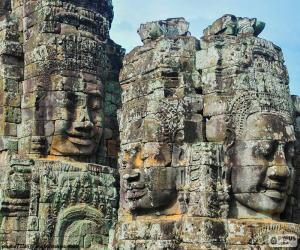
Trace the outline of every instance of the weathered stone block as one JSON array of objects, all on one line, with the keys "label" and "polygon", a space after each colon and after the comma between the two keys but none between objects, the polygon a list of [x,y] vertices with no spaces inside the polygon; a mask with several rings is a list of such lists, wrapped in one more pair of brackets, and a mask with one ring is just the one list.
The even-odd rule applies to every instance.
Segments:
[{"label": "weathered stone block", "polygon": [[21,109],[19,108],[10,107],[4,106],[6,107],[0,107],[0,113],[1,115],[4,119],[4,121],[12,123],[16,123],[17,124],[21,122]]},{"label": "weathered stone block", "polygon": [[2,74],[8,78],[14,79],[19,81],[23,79],[23,68],[21,68],[17,66],[11,65],[7,65],[4,67],[2,67],[1,72],[2,70]]},{"label": "weathered stone block", "polygon": [[184,122],[184,141],[188,143],[199,142],[204,140],[204,123],[202,115],[196,115],[198,114],[194,115],[193,116],[193,120]]},{"label": "weathered stone block", "polygon": [[300,134],[300,116],[296,116],[295,123],[295,132],[298,134]]},{"label": "weathered stone block", "polygon": [[209,117],[213,116],[222,115],[226,113],[226,110],[228,106],[228,102],[230,99],[230,97],[228,96],[224,96],[216,94],[207,94],[209,95],[204,95],[204,107],[203,114],[205,117]]},{"label": "weathered stone block", "polygon": [[198,51],[196,54],[196,68],[199,70],[201,70],[218,66],[221,62],[221,50],[215,47],[209,47],[209,48],[202,50]]},{"label": "weathered stone block", "polygon": [[217,243],[224,242],[226,235],[226,224],[221,221],[216,219],[194,218],[186,218],[183,222],[182,229],[183,227],[182,236],[182,241],[185,243],[190,243],[194,245],[200,245],[204,243],[209,243],[213,245]]},{"label": "weathered stone block", "polygon": [[191,111],[194,115],[194,113],[201,114],[203,110],[204,106],[204,100],[202,95],[200,94],[196,94],[191,97],[191,104],[190,102],[191,107]]},{"label": "weathered stone block", "polygon": [[159,129],[160,123],[156,120],[158,119],[148,119],[146,118],[143,122],[143,128],[144,132],[142,137],[143,139],[143,141],[150,142],[152,142],[157,141],[157,140],[159,136]]},{"label": "weathered stone block", "polygon": [[8,78],[4,78],[0,77],[0,91],[9,91],[17,93],[19,92],[19,82],[17,80]]},{"label": "weathered stone block", "polygon": [[158,220],[148,221],[150,220],[136,221],[128,222],[124,221],[117,232],[119,234],[118,238],[120,241],[125,240],[150,240],[148,241],[155,240],[171,240],[177,238],[177,234],[180,229],[179,221],[174,220]]},{"label": "weathered stone block", "polygon": [[206,137],[209,142],[223,142],[226,136],[226,131],[227,127],[226,122],[226,115],[218,115],[210,118],[210,119],[206,121]]},{"label": "weathered stone block", "polygon": [[2,136],[2,138],[0,140],[0,150],[2,151],[7,150],[11,150],[13,152],[18,152],[18,140],[15,138],[6,136]]},{"label": "weathered stone block", "polygon": [[0,106],[18,107],[22,106],[21,105],[21,98],[19,93],[11,92],[0,92]]},{"label": "weathered stone block", "polygon": [[298,96],[293,95],[292,98],[292,99],[296,113],[299,115],[300,115],[300,97]]},{"label": "weathered stone block", "polygon": [[[17,42],[7,41],[6,42],[2,42],[0,48],[0,55],[5,55],[3,54],[18,56],[16,57],[21,57],[22,55],[23,49],[20,44],[20,43]],[[22,75],[18,68],[16,67],[11,66],[11,68],[7,70],[4,71],[9,74],[6,75],[9,76],[18,77],[16,73],[20,73],[20,77]]]},{"label": "weathered stone block", "polygon": [[145,42],[158,39],[160,37],[171,37],[182,36],[187,35],[189,26],[189,25],[188,21],[187,23],[184,18],[171,18],[164,21],[160,21],[145,23],[147,24],[142,24],[138,31],[142,41]]},{"label": "weathered stone block", "polygon": [[1,135],[10,136],[17,136],[17,124],[13,123],[5,122],[2,123],[1,121],[2,124],[0,126],[0,133]]},{"label": "weathered stone block", "polygon": [[[219,216],[219,210],[220,212],[219,205],[218,194],[213,191],[209,191],[215,189],[214,187],[208,188],[210,187],[203,187],[202,189],[206,189],[205,191],[199,191],[191,192],[190,195],[190,202],[188,210],[188,215],[194,217],[194,216],[199,217],[209,217],[214,218]],[[201,190],[201,189],[200,187],[199,190]]]}]

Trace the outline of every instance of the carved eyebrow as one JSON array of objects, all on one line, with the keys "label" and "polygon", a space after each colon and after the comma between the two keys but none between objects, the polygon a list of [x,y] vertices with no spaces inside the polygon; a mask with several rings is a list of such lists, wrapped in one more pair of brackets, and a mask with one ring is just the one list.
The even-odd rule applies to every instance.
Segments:
[{"label": "carved eyebrow", "polygon": [[98,90],[92,90],[94,91],[86,92],[86,94],[94,96],[102,97],[102,93]]}]

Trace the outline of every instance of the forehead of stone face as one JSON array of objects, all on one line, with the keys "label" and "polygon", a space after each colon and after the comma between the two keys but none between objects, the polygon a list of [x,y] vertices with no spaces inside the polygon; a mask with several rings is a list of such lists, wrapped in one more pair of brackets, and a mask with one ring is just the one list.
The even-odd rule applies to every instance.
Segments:
[{"label": "forehead of stone face", "polygon": [[79,7],[99,13],[107,17],[111,23],[113,16],[113,11],[112,0],[63,0],[64,3],[69,4],[76,5],[74,6]]},{"label": "forehead of stone face", "polygon": [[169,100],[160,99],[162,100],[154,99],[150,100],[146,98],[140,98],[123,104],[123,109],[121,113],[121,126],[123,131],[125,131],[122,138],[131,143],[136,142],[149,142],[172,143],[175,137],[182,128],[183,130],[183,125],[182,121],[184,116],[184,103],[178,100]]},{"label": "forehead of stone face", "polygon": [[66,74],[62,76],[62,79],[53,79],[53,85],[61,85],[56,83],[57,81],[61,81],[62,88],[64,91],[73,92],[84,92],[82,93],[99,92],[102,96],[104,87],[102,81],[98,79],[97,79],[96,75],[86,73],[81,75],[75,73],[73,74]]},{"label": "forehead of stone face", "polygon": [[127,164],[129,163],[132,168],[139,168],[143,167],[147,168],[152,167],[165,167],[170,165],[172,160],[172,156],[171,152],[172,148],[172,145],[166,143],[152,142],[147,143],[131,143],[127,145],[122,148],[122,160]]},{"label": "forehead of stone face", "polygon": [[243,138],[239,139],[246,140],[270,140],[291,141],[295,141],[295,136],[293,126],[289,125],[286,120],[282,116],[278,114],[266,113],[257,113],[250,115],[247,119]]}]

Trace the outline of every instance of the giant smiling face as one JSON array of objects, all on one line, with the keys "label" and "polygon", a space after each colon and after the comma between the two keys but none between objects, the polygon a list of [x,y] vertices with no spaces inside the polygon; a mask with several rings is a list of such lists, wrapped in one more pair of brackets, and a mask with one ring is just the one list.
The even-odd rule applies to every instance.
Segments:
[{"label": "giant smiling face", "polygon": [[287,124],[284,118],[277,114],[265,113],[256,113],[249,116],[246,123],[245,131],[241,137],[236,139],[232,148],[229,153],[230,162],[232,166],[231,177],[232,192],[237,203],[237,217],[277,217],[282,213],[285,208],[288,195],[293,185],[293,173],[292,159],[294,152],[294,146],[295,136],[293,127]]}]

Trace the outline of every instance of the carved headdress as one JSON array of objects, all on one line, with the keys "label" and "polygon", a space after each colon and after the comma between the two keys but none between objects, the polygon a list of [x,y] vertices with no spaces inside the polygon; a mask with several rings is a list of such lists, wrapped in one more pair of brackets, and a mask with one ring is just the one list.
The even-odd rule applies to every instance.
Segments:
[{"label": "carved headdress", "polygon": [[275,113],[280,115],[285,118],[287,124],[293,124],[293,110],[292,101],[290,95],[286,94],[282,94],[281,96],[267,93],[253,92],[245,92],[237,94],[235,98],[229,103],[227,113],[228,114],[227,121],[227,139],[229,139],[228,136],[232,136],[232,133],[234,133],[234,139],[239,138],[242,134],[244,130],[246,123],[248,117],[252,114],[260,112]]}]

